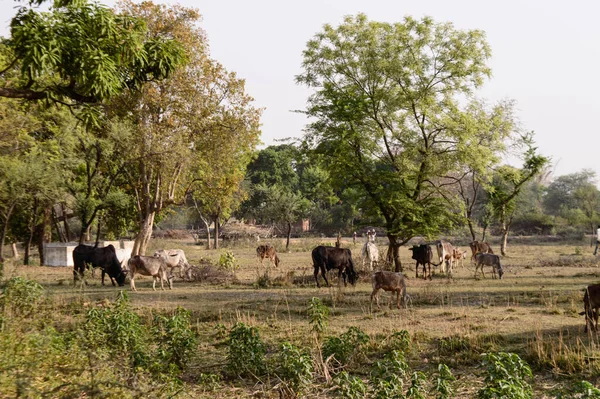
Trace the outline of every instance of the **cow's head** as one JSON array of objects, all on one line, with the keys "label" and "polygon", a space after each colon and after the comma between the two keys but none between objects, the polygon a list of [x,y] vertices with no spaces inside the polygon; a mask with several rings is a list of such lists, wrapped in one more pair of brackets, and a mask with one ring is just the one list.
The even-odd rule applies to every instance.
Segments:
[{"label": "cow's head", "polygon": [[354,270],[348,270],[348,279],[351,285],[355,286],[359,276]]},{"label": "cow's head", "polygon": [[502,279],[503,277],[504,272],[502,268],[501,267],[498,269],[499,279]]},{"label": "cow's head", "polygon": [[115,278],[116,281],[118,285],[122,287],[123,286],[125,285],[126,271],[122,270]]}]

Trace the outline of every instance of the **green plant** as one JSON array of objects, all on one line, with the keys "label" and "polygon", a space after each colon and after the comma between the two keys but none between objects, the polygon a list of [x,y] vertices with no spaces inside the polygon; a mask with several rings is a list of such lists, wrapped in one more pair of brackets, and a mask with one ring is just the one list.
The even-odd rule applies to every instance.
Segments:
[{"label": "green plant", "polygon": [[534,378],[530,366],[516,354],[512,353],[499,352],[483,354],[483,364],[486,368],[486,376],[484,380],[485,386],[478,391],[478,399],[504,398],[519,399],[528,399],[533,397],[532,389],[526,378]]},{"label": "green plant", "polygon": [[400,399],[404,397],[402,393],[404,384],[403,380],[409,371],[409,367],[401,351],[393,350],[385,355],[384,359],[375,363],[372,369],[370,382],[373,388],[375,399]]},{"label": "green plant", "polygon": [[411,384],[408,389],[406,395],[407,398],[425,399],[424,391],[425,392],[424,386],[426,382],[426,378],[425,374],[419,371],[415,371],[417,372],[413,372],[411,379]]},{"label": "green plant", "polygon": [[225,339],[227,336],[227,330],[226,326],[222,323],[217,323],[214,327],[215,333],[215,337],[219,340]]},{"label": "green plant", "polygon": [[227,271],[233,273],[238,270],[240,266],[235,257],[232,251],[226,250],[220,256],[218,263],[218,269]]},{"label": "green plant", "polygon": [[21,277],[14,277],[9,279],[4,289],[0,294],[0,307],[5,312],[9,312],[15,315],[27,316],[34,312],[37,308],[42,297],[44,289],[40,284],[34,281],[25,279]]},{"label": "green plant", "polygon": [[361,353],[364,345],[369,342],[370,339],[368,335],[358,328],[353,326],[349,328],[346,332],[337,337],[328,337],[323,345],[322,352],[325,359],[332,355],[342,365],[346,365],[356,354]]},{"label": "green plant", "polygon": [[266,371],[265,355],[266,351],[266,347],[261,339],[257,328],[248,326],[241,322],[237,322],[230,331],[228,342],[228,353],[227,357],[228,365],[228,370],[233,374],[239,376],[260,375]]},{"label": "green plant", "polygon": [[406,330],[400,330],[402,331],[397,331],[390,335],[387,339],[389,347],[394,350],[399,350],[403,352],[408,352],[411,348],[411,341],[409,332]]},{"label": "green plant", "polygon": [[451,386],[450,387],[450,382],[457,380],[453,375],[450,369],[444,364],[438,364],[438,375],[435,381],[434,391],[436,392],[436,399],[447,399],[451,398],[453,394],[453,390]]},{"label": "green plant", "polygon": [[311,355],[287,342],[284,342],[281,346],[277,359],[277,374],[286,385],[287,389],[296,396],[304,391],[311,381],[313,366]]},{"label": "green plant", "polygon": [[[157,344],[155,359],[155,368],[163,371],[167,370],[176,373],[185,369],[188,361],[192,356],[196,347],[196,338],[194,333],[191,328],[190,313],[179,306],[170,317],[158,314],[155,315],[152,330],[152,334],[153,338]],[[177,366],[172,369],[171,365]]]},{"label": "green plant", "polygon": [[209,391],[211,392],[215,391],[220,388],[221,376],[217,374],[207,373],[200,373],[197,381],[198,385],[202,386],[205,391]]},{"label": "green plant", "polygon": [[588,381],[580,381],[574,386],[569,388],[565,394],[559,394],[556,399],[600,399],[600,389],[597,388]]},{"label": "green plant", "polygon": [[334,380],[335,390],[338,393],[345,399],[358,399],[363,398],[366,396],[368,389],[367,385],[360,379],[356,377],[350,375],[345,371],[343,371],[337,375]]},{"label": "green plant", "polygon": [[310,319],[309,323],[312,327],[312,331],[318,336],[322,335],[326,331],[328,323],[329,312],[329,308],[321,302],[320,298],[313,297],[309,302],[308,309],[307,309]]}]

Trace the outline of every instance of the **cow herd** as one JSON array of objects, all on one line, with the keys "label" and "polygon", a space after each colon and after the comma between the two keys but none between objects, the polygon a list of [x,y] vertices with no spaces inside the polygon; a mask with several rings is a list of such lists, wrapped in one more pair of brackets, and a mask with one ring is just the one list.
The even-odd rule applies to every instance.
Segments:
[{"label": "cow herd", "polygon": [[[126,274],[129,274],[131,290],[136,291],[135,282],[136,275],[153,276],[153,289],[156,290],[156,281],[160,282],[162,290],[166,281],[171,290],[174,274],[177,270],[180,278],[191,279],[191,267],[181,249],[155,251],[154,256],[134,256],[123,262],[125,269],[118,260],[115,248],[111,245],[101,248],[84,245],[78,245],[73,251],[74,271],[74,280],[83,279],[85,267],[102,268],[102,286],[107,273],[113,285],[124,286]],[[419,266],[422,266],[422,279],[432,278],[431,265],[436,266],[449,277],[452,275],[453,267],[466,258],[466,252],[454,247],[447,241],[440,240],[411,246],[412,259],[416,261],[415,278],[419,278]],[[311,254],[316,285],[320,287],[318,275],[319,271],[328,287],[327,272],[336,268],[338,275],[338,281],[355,285],[358,279],[358,274],[355,268],[350,249],[320,245],[314,248]],[[402,303],[406,307],[409,296],[406,291],[405,276],[401,273],[386,271],[376,271],[371,278],[373,290],[371,294],[371,305],[374,298],[379,308],[378,292],[382,289],[396,294],[397,308]],[[499,256],[495,255],[487,242],[472,241],[469,245],[472,253],[471,260],[475,265],[475,278],[480,271],[484,278],[484,266],[490,266],[493,278],[502,279],[504,273]],[[594,331],[598,331],[598,320],[600,313],[600,284],[594,284],[587,287],[584,296],[584,311],[580,315],[585,315],[587,332],[589,324]],[[379,253],[375,244],[373,233],[362,248],[363,267],[368,260],[369,270],[373,271],[373,264],[379,261]],[[265,258],[278,267],[280,260],[273,245],[259,245],[256,251],[261,264]]]}]

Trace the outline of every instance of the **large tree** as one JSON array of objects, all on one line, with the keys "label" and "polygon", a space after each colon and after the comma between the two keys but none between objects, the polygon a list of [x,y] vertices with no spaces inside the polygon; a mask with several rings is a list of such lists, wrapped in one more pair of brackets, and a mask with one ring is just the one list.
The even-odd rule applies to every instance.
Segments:
[{"label": "large tree", "polygon": [[306,113],[313,119],[305,139],[317,151],[329,157],[327,164],[332,176],[362,190],[368,198],[371,212],[384,219],[390,246],[388,258],[393,259],[397,271],[401,269],[399,247],[416,235],[432,236],[457,219],[445,198],[453,198],[452,185],[446,184],[447,176],[463,173],[469,165],[480,165],[497,150],[510,131],[506,129],[487,129],[483,131],[469,121],[479,120],[477,102],[472,101],[473,93],[491,73],[486,62],[491,53],[482,31],[475,30],[463,31],[455,28],[449,23],[436,23],[430,18],[418,20],[408,17],[402,22],[393,24],[369,21],[365,15],[360,14],[354,17],[348,17],[337,28],[327,25],[309,42],[303,54],[303,71],[296,80],[316,90],[309,98]]}]

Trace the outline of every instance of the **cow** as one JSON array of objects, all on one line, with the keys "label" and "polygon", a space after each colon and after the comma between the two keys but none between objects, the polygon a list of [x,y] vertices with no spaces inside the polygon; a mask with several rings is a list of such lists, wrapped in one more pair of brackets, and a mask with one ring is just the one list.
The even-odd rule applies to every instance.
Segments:
[{"label": "cow", "polygon": [[467,253],[467,251],[463,251],[457,248],[454,248],[452,258],[454,262],[455,265],[458,265],[459,260],[461,264],[461,267],[465,267],[464,266],[463,260],[466,259]]},{"label": "cow", "polygon": [[351,252],[349,249],[322,246],[318,246],[312,250],[312,257],[314,269],[314,276],[317,286],[320,287],[318,279],[319,268],[327,286],[330,286],[326,277],[326,272],[332,269],[338,269],[338,278],[343,277],[344,285],[347,286],[346,281],[346,276],[352,285],[355,285],[358,278],[358,275],[355,270]]},{"label": "cow", "polygon": [[379,260],[379,252],[377,246],[372,242],[366,242],[362,249],[363,269],[367,259],[369,262],[369,268],[372,272],[374,262],[378,264]]},{"label": "cow", "polygon": [[264,259],[267,258],[277,267],[279,266],[280,260],[274,247],[268,243],[264,245],[259,245],[256,250],[257,256],[262,264]]},{"label": "cow", "polygon": [[380,309],[378,291],[381,289],[392,292],[392,298],[395,291],[397,298],[397,308],[400,309],[400,298],[402,295],[402,302],[405,309],[407,305],[407,298],[405,278],[402,273],[387,271],[378,271],[372,275],[372,280],[373,292],[372,290],[370,305],[372,306],[373,299],[375,296],[378,308]]},{"label": "cow", "polygon": [[163,282],[167,281],[171,290],[172,288],[172,278],[167,277],[168,267],[167,260],[161,256],[155,257],[135,255],[129,259],[128,264],[130,279],[130,285],[132,290],[137,291],[134,280],[136,274],[153,277],[153,290],[156,291],[155,285],[157,280],[160,280],[161,290],[164,290],[164,286]]},{"label": "cow", "polygon": [[172,276],[174,268],[178,268],[179,272],[179,276],[191,280],[191,267],[186,258],[184,251],[180,249],[173,249],[169,250],[159,250],[154,253],[154,257],[163,257],[167,262],[170,271],[169,275]]},{"label": "cow", "polygon": [[586,322],[585,331],[586,333],[588,330],[588,323],[594,331],[598,333],[598,320],[600,313],[600,284],[592,284],[586,288],[583,300],[584,304],[584,312],[581,312],[580,315],[585,315]]},{"label": "cow", "polygon": [[492,254],[494,253],[489,243],[482,241],[482,242],[475,240],[469,244],[472,254],[471,260],[473,261],[478,253],[488,253]]},{"label": "cow", "polygon": [[104,285],[105,274],[108,274],[114,287],[116,282],[120,286],[124,286],[126,276],[116,255],[116,251],[114,245],[110,245],[101,248],[80,244],[74,248],[73,253],[74,271],[73,269],[74,279],[74,284],[79,277],[83,280],[86,264],[92,267],[100,267],[102,270],[102,285]]},{"label": "cow", "polygon": [[475,267],[475,278],[477,278],[477,271],[480,267],[483,278],[485,276],[483,270],[483,266],[492,266],[493,278],[496,278],[496,271],[498,271],[499,278],[502,279],[504,272],[501,265],[499,256],[497,255],[485,253],[478,253],[475,257],[476,266]]},{"label": "cow", "polygon": [[435,242],[439,260],[440,271],[447,274],[449,276],[451,275],[453,267],[453,261],[454,247],[447,241],[439,240]]},{"label": "cow", "polygon": [[422,244],[420,245],[413,245],[413,247],[408,249],[413,252],[412,259],[416,260],[416,273],[415,275],[418,279],[418,272],[419,264],[423,264],[423,279],[426,279],[427,272],[426,265],[429,265],[429,278],[431,281],[431,266],[433,258],[433,252],[430,245],[426,244]]}]

